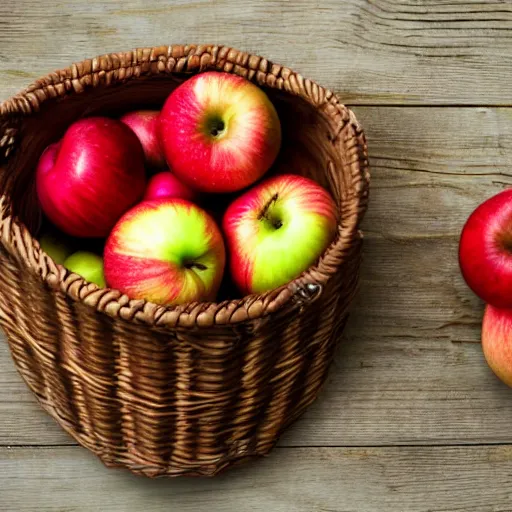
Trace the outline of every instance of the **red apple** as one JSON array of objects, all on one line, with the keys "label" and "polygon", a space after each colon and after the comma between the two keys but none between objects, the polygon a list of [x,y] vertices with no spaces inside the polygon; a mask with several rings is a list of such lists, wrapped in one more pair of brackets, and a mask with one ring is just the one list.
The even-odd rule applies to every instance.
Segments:
[{"label": "red apple", "polygon": [[68,130],[61,141],[48,147],[41,157],[36,173],[36,183],[39,200],[44,212],[51,221],[67,234],[83,237],[105,237],[122,214],[143,196],[145,185],[144,156],[141,146],[137,138],[130,129],[118,121],[101,117],[92,117],[75,122]]},{"label": "red apple", "polygon": [[242,77],[227,73],[205,72],[187,80],[171,93],[160,114],[160,135],[167,162],[178,178],[193,188],[205,192],[223,193],[237,191],[250,185],[263,176],[273,163],[279,151],[281,140],[281,128],[276,110],[263,90]]},{"label": "red apple", "polygon": [[482,299],[486,302],[500,308],[512,307],[512,188],[502,192],[489,199],[476,208],[467,221],[462,231],[459,248],[459,261],[462,274],[470,288]]},{"label": "red apple", "polygon": [[143,148],[147,165],[152,168],[157,169],[163,169],[167,166],[158,135],[158,119],[161,112],[152,110],[140,110],[127,113],[119,119],[132,129],[139,139]]},{"label": "red apple", "polygon": [[195,301],[207,301],[214,300],[222,279],[225,260],[225,251],[222,235],[212,218],[202,209],[186,200],[177,198],[168,198],[141,203],[126,213],[117,223],[107,241],[104,253],[104,268],[106,280],[110,287],[118,289],[133,299],[144,299],[161,304],[180,304]]},{"label": "red apple", "polygon": [[266,180],[248,191],[233,202],[226,211],[223,222],[223,226],[230,255],[230,264],[232,276],[235,283],[243,293],[259,293],[273,289],[290,281],[297,277],[317,260],[332,241],[337,231],[337,207],[329,193],[314,181],[297,175],[280,175]]},{"label": "red apple", "polygon": [[482,328],[482,347],[487,363],[493,371],[503,382],[512,387],[512,310],[501,309],[488,305],[485,311]]},{"label": "red apple", "polygon": [[150,200],[168,197],[174,197],[186,199],[192,201],[196,200],[197,193],[179,180],[169,171],[165,171],[154,175],[150,179],[145,192],[144,200]]}]

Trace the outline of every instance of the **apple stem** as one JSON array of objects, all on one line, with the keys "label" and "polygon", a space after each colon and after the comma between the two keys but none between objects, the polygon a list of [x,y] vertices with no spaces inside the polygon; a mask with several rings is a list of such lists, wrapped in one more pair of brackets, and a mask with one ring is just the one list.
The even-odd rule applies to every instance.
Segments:
[{"label": "apple stem", "polygon": [[276,192],[267,203],[261,212],[259,216],[259,220],[263,219],[267,219],[268,221],[268,212],[272,204],[276,202],[278,198],[278,194]]},{"label": "apple stem", "polygon": [[279,196],[276,192],[272,197],[265,206],[262,211],[258,219],[261,220],[265,220],[270,223],[273,228],[277,230],[282,227],[283,223],[282,223],[281,219],[275,217],[269,214],[269,211],[272,205],[276,202]]}]

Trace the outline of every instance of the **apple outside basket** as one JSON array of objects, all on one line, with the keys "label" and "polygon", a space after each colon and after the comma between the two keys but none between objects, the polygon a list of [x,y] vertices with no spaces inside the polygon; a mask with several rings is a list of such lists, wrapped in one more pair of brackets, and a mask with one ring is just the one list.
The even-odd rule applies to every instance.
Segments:
[{"label": "apple outside basket", "polygon": [[[220,46],[174,46],[141,49],[108,55],[84,61],[40,79],[23,92],[0,104],[0,163],[1,173],[0,224],[0,323],[6,334],[16,367],[45,410],[79,443],[96,454],[108,467],[123,467],[145,476],[214,475],[228,467],[269,453],[286,427],[296,420],[316,397],[324,381],[357,285],[362,237],[359,226],[367,205],[369,182],[367,148],[363,132],[353,113],[331,92],[287,68],[272,63],[263,58]],[[161,106],[169,93],[191,74],[213,69],[241,75],[263,87],[275,105],[282,122],[283,146],[274,168],[312,177],[331,192],[340,210],[337,237],[315,265],[290,283],[267,293],[216,303],[198,303],[166,308],[141,300],[133,300],[113,289],[101,289],[61,267],[42,251],[36,238],[42,218],[35,191],[34,168],[45,146],[58,139],[75,119],[95,114],[118,115],[127,110]]]}]

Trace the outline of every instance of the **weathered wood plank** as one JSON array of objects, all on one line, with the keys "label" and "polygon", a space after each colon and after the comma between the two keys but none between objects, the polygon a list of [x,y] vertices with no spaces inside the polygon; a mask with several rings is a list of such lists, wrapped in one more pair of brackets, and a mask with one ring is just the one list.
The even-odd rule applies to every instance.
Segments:
[{"label": "weathered wood plank", "polygon": [[293,68],[340,93],[345,102],[353,104],[510,104],[512,95],[512,7],[509,2],[499,1],[431,0],[419,2],[412,0],[352,0],[341,2],[334,0],[266,1],[240,0],[235,3],[228,0],[207,1],[125,0],[121,3],[98,0],[72,0],[64,2],[41,2],[37,0],[3,0],[0,5],[0,98],[7,97],[39,76],[77,60],[108,52],[125,50],[135,47],[187,42],[211,42],[229,45],[257,53]]},{"label": "weathered wood plank", "polygon": [[182,512],[207,510],[211,512],[260,511],[285,512],[439,512],[454,511],[475,512],[508,511],[512,509],[512,449],[508,446],[400,448],[277,449],[270,458],[212,479],[149,480],[105,468],[86,451],[77,447],[42,449],[19,448],[9,450],[0,448],[0,469],[2,488],[0,495],[1,509],[10,512],[48,512],[106,510],[110,512],[155,512],[173,510]]},{"label": "weathered wood plank", "polygon": [[[366,240],[361,292],[322,397],[280,443],[287,446],[372,445],[507,442],[511,441],[512,397],[509,390],[499,383],[485,365],[478,342],[482,305],[469,291],[459,275],[457,263],[457,237],[465,218],[479,202],[512,182],[508,167],[512,157],[512,109],[392,108],[359,107],[356,112],[367,128],[370,145],[373,177],[370,208],[365,222]],[[39,409],[15,372],[5,344],[0,343],[0,445],[70,443],[70,439]]]},{"label": "weathered wood plank", "polygon": [[369,141],[370,161],[372,170],[371,201],[365,224],[365,230],[369,236],[373,233],[398,241],[406,238],[413,239],[437,237],[458,237],[462,226],[469,213],[485,198],[512,184],[512,172],[510,166],[512,154],[512,109],[470,108],[457,109],[437,108],[391,108],[379,109],[358,107],[354,109],[367,130]]}]

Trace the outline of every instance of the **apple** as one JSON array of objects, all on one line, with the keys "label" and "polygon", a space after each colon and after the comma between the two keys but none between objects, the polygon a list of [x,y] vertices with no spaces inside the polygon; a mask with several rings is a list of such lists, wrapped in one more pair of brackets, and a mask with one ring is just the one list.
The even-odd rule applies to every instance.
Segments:
[{"label": "apple", "polygon": [[42,235],[39,241],[41,249],[57,264],[63,264],[66,259],[72,252],[72,250],[68,244],[60,237],[52,233],[49,232]]},{"label": "apple", "polygon": [[119,120],[130,127],[137,136],[143,148],[147,165],[151,168],[156,169],[163,169],[167,166],[158,135],[158,119],[161,112],[153,110],[140,110],[126,113]]},{"label": "apple", "polygon": [[488,364],[495,374],[508,386],[512,387],[512,310],[497,308],[487,304],[484,316],[482,327],[482,347],[485,358]]},{"label": "apple", "polygon": [[82,237],[106,237],[120,216],[143,196],[145,185],[144,157],[141,145],[134,133],[126,126],[117,120],[101,117],[92,117],[77,121],[69,127],[61,141],[48,147],[41,157],[36,172],[36,184],[39,201],[44,212],[51,221],[64,232],[70,235]]},{"label": "apple", "polygon": [[317,260],[336,236],[338,215],[336,204],[328,192],[313,180],[296,175],[285,174],[270,178],[257,185],[238,198],[228,207],[223,220],[223,227],[230,256],[230,267],[234,282],[243,293],[260,293],[273,289],[290,281],[297,277]]},{"label": "apple", "polygon": [[460,239],[459,250],[459,261],[461,272],[469,287],[482,299],[489,304],[501,308],[512,307],[512,189],[508,189],[492,197],[484,202],[473,211],[463,228]]},{"label": "apple", "polygon": [[107,241],[104,252],[105,274],[108,285],[117,289],[134,299],[143,299],[160,304],[180,304],[196,301],[209,301],[214,300],[222,279],[225,262],[225,251],[223,239],[219,229],[211,217],[202,209],[190,202],[180,198],[166,198],[140,203],[125,214],[117,223]]},{"label": "apple", "polygon": [[156,174],[150,178],[144,196],[144,200],[150,200],[168,197],[174,197],[186,199],[192,201],[196,200],[197,193],[179,180],[169,171],[165,171]]},{"label": "apple", "polygon": [[261,178],[274,162],[281,144],[281,126],[276,110],[263,90],[240,76],[212,71],[199,74],[187,80],[172,92],[166,101],[160,115],[160,136],[165,156],[172,171],[179,179],[193,188],[203,192],[216,193],[232,192],[245,188]]},{"label": "apple", "polygon": [[103,267],[103,259],[98,255],[94,253],[86,251],[77,251],[68,257],[64,262],[64,266],[69,270],[81,276],[87,281],[94,283],[100,287],[104,287],[106,286]]}]

